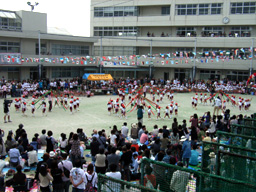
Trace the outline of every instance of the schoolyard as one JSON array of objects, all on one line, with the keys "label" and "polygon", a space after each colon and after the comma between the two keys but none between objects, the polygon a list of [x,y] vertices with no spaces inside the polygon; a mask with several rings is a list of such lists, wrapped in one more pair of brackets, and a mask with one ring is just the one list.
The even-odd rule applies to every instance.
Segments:
[{"label": "schoolyard", "polygon": [[[0,123],[0,128],[4,130],[6,133],[10,130],[15,131],[21,122],[24,126],[25,130],[27,131],[30,142],[35,132],[41,134],[41,129],[52,130],[55,138],[59,138],[61,133],[66,133],[68,138],[69,132],[76,132],[76,128],[82,128],[89,137],[94,129],[100,130],[105,129],[108,134],[113,125],[117,125],[119,130],[124,122],[128,122],[128,127],[130,128],[132,123],[137,123],[137,111],[129,112],[127,114],[127,119],[121,119],[113,114],[109,115],[107,111],[107,102],[111,99],[115,99],[119,96],[107,95],[102,96],[94,96],[89,98],[85,97],[80,97],[80,106],[79,111],[71,115],[69,109],[66,110],[62,107],[53,107],[52,112],[48,112],[46,117],[42,117],[42,108],[36,109],[35,117],[32,117],[31,111],[31,107],[27,105],[27,117],[22,116],[22,112],[15,112],[14,104],[11,104],[10,111],[12,123],[4,123],[3,118],[3,105],[0,105],[0,109],[2,114],[2,120]],[[201,117],[205,112],[210,111],[212,116],[213,108],[208,99],[208,105],[205,106],[199,103],[196,111],[191,106],[191,99],[196,93],[174,93],[174,103],[178,102],[179,108],[178,116],[173,115],[172,119],[167,119],[156,120],[156,113],[153,108],[154,115],[152,115],[152,119],[148,121],[147,113],[147,109],[144,115],[143,122],[149,131],[152,130],[154,125],[157,124],[159,128],[166,124],[170,129],[174,117],[178,118],[178,122],[180,125],[185,118],[187,121],[187,126],[190,126],[189,120],[190,116],[196,113]],[[242,114],[249,115],[256,112],[256,99],[250,95],[242,95],[236,94],[236,98],[240,97],[252,99],[251,107],[249,111],[239,111],[238,107],[232,107],[230,102],[226,108],[231,110],[231,115],[236,114],[234,115]],[[165,95],[163,102],[160,103],[161,109],[161,117],[164,118],[164,109],[170,102]],[[151,100],[151,95],[147,93],[147,98]],[[126,98],[126,104],[130,103],[127,96]],[[128,106],[126,111],[130,111],[130,106]],[[38,108],[40,104],[36,104],[36,108]],[[11,100],[15,98],[7,98]],[[2,98],[0,102],[4,101]],[[157,95],[155,99],[158,99]],[[48,109],[48,102],[47,107]]]}]

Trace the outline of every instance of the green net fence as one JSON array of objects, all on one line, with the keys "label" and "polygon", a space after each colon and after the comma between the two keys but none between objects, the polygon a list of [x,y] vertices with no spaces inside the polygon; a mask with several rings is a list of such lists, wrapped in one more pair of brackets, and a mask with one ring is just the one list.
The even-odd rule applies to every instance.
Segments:
[{"label": "green net fence", "polygon": [[122,191],[129,192],[155,192],[158,190],[148,188],[139,184],[140,183],[135,184],[137,183],[128,182],[123,180],[116,179],[112,177],[109,177],[105,175],[99,174],[98,177],[98,192],[118,192]]},{"label": "green net fence", "polygon": [[255,182],[256,178],[256,149],[251,149],[237,146],[222,144],[214,142],[203,142],[202,155],[202,160],[201,167],[202,171],[209,173],[218,175],[229,178],[250,182]]},{"label": "green net fence", "polygon": [[237,124],[233,124],[232,126],[231,124],[231,131],[232,133],[245,135],[252,136],[256,136],[256,127],[252,126],[244,125]]},{"label": "green net fence", "polygon": [[250,183],[246,181],[242,181],[211,174],[200,171],[197,171],[157,161],[154,161],[146,158],[141,161],[141,184],[144,184],[145,180],[145,173],[149,165],[153,170],[152,174],[153,174],[156,181],[156,186],[154,187],[160,191],[181,192],[230,192],[251,192],[256,191],[256,185],[254,181],[254,183]]},{"label": "green net fence", "polygon": [[226,132],[217,131],[218,141],[218,143],[223,144],[225,144],[235,146],[244,147],[252,149],[256,149],[256,135],[251,136],[239,134],[230,133]]},{"label": "green net fence", "polygon": [[249,126],[256,127],[256,118],[245,118],[244,121],[244,125]]}]

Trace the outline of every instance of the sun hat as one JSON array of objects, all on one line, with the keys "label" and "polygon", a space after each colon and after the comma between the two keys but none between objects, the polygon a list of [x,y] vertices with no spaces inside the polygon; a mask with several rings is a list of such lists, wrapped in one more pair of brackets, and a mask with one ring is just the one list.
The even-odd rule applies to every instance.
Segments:
[{"label": "sun hat", "polygon": [[184,136],[182,136],[180,140],[182,142],[188,139]]},{"label": "sun hat", "polygon": [[215,158],[215,153],[214,152],[210,152],[209,157],[211,158]]},{"label": "sun hat", "polygon": [[55,152],[54,151],[50,151],[49,155],[50,157],[54,157],[55,156]]}]

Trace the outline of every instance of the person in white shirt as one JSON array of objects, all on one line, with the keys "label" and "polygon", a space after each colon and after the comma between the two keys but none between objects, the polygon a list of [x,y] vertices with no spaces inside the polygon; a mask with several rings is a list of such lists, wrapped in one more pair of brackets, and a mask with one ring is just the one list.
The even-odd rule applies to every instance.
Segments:
[{"label": "person in white shirt", "polygon": [[71,169],[70,174],[70,180],[72,184],[73,190],[74,191],[80,191],[85,190],[85,174],[83,170],[83,169],[79,168],[81,167],[81,162],[80,160],[76,160],[74,164],[74,168]]},{"label": "person in white shirt", "polygon": [[38,164],[38,159],[36,150],[34,150],[33,146],[29,146],[28,149],[28,154],[27,152],[28,158],[28,165],[31,166],[36,165],[37,162]]},{"label": "person in white shirt", "polygon": [[221,109],[221,105],[222,105],[220,97],[218,96],[215,100],[214,110],[213,113],[214,116],[216,111],[217,111],[217,117],[219,114],[219,110]]},{"label": "person in white shirt", "polygon": [[121,129],[121,132],[124,138],[126,138],[128,135],[129,130],[127,126],[127,122],[124,122],[124,123]]},{"label": "person in white shirt", "polygon": [[97,188],[98,179],[97,174],[98,173],[94,172],[94,167],[92,163],[90,163],[87,168],[87,173],[86,171],[84,175],[85,181],[84,179],[85,185],[85,191],[87,191],[90,189],[87,189],[87,184],[90,180],[92,185],[92,186],[95,190],[96,192],[98,187]]},{"label": "person in white shirt", "polygon": [[[121,173],[118,171],[116,171],[117,167],[117,165],[116,164],[112,164],[108,167],[110,168],[110,172],[108,172],[107,171],[106,176],[111,177],[116,179],[120,179],[121,181]],[[107,187],[106,186],[106,191],[110,191],[110,189],[113,191],[121,191],[121,186],[120,184],[116,184],[115,182],[108,181],[106,185]]]},{"label": "person in white shirt", "polygon": [[[68,160],[67,159],[68,154],[66,153],[62,153],[61,155],[63,159],[60,163],[59,161],[58,168],[61,169],[64,173],[64,169],[63,167],[65,167],[65,169],[66,169],[70,171],[73,167],[72,162]],[[63,187],[65,192],[69,192],[69,188],[70,182],[69,176],[68,178],[66,174],[65,176],[65,172],[62,177],[63,183]]]}]

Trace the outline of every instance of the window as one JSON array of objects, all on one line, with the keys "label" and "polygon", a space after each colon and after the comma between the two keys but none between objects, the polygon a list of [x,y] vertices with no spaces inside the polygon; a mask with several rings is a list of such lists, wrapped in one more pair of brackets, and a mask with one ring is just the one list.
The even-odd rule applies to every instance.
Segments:
[{"label": "window", "polygon": [[196,15],[197,13],[197,4],[188,4],[186,5],[176,5],[176,14],[179,15]]},{"label": "window", "polygon": [[248,79],[249,73],[247,72],[241,72],[233,71],[229,71],[228,75],[227,73],[227,78],[228,80],[237,81],[246,81]]},{"label": "window", "polygon": [[211,6],[211,13],[212,15],[217,14],[221,14],[222,8],[222,3],[212,3]]},{"label": "window", "polygon": [[[41,42],[41,50],[40,50],[42,55],[46,54],[47,52],[46,48],[46,44],[42,44]],[[36,55],[39,55],[39,46],[37,42],[36,44],[36,51],[35,49]]]},{"label": "window", "polygon": [[195,4],[188,4],[187,7],[187,15],[196,15],[197,13],[197,5]]},{"label": "window", "polygon": [[200,78],[201,80],[216,79],[220,79],[220,71],[210,70],[200,70]]},{"label": "window", "polygon": [[181,37],[190,36],[194,36],[195,35],[195,31],[194,27],[178,27],[177,30],[177,36]]},{"label": "window", "polygon": [[0,41],[0,52],[3,53],[7,52],[12,53],[20,53],[20,43],[18,42],[10,42]]},{"label": "window", "polygon": [[0,10],[0,30],[4,30],[17,31],[21,31],[21,19],[15,12],[7,11]]},{"label": "window", "polygon": [[89,55],[89,46],[72,45],[67,45],[53,44],[52,47],[52,55],[71,55],[69,54],[76,55]]},{"label": "window", "polygon": [[94,36],[137,36],[137,31],[138,31],[137,27],[94,27]]},{"label": "window", "polygon": [[[104,46],[102,52],[103,55],[108,56],[116,56],[133,55],[137,55],[138,53],[138,49],[135,47],[116,47]],[[95,56],[99,56],[100,54],[100,47],[94,47],[94,54]]]},{"label": "window", "polygon": [[204,36],[222,36],[223,34],[223,27],[204,27],[203,30],[203,32],[202,32]]},{"label": "window", "polygon": [[174,78],[180,80],[181,82],[185,79],[189,79],[190,77],[190,69],[175,69],[174,74]]},{"label": "window", "polygon": [[84,68],[82,67],[60,67],[56,68],[58,67],[53,67],[52,70],[52,78],[71,78],[75,77],[82,76],[84,72]]},{"label": "window", "polygon": [[256,2],[239,2],[237,3],[231,3],[231,11],[230,9],[231,14],[251,14],[255,13],[256,3]]},{"label": "window", "polygon": [[137,16],[138,14],[138,8],[134,6],[123,6],[119,7],[95,7],[94,10],[94,17],[115,17],[132,16]]},{"label": "window", "polygon": [[199,4],[199,15],[208,15],[209,9],[209,4]]},{"label": "window", "polygon": [[161,10],[161,14],[164,15],[170,15],[170,6],[166,7],[162,7]]},{"label": "window", "polygon": [[248,26],[241,26],[239,27],[232,27],[230,33],[232,34],[230,34],[231,36],[240,37],[250,37],[251,35],[251,28]]}]

